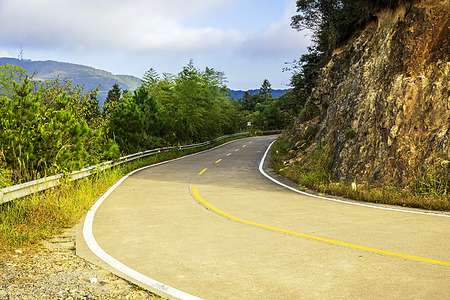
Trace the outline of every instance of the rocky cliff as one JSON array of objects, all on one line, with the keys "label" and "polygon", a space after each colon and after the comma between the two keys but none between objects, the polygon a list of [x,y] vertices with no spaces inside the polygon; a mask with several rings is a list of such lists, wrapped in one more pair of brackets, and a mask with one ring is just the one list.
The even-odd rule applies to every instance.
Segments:
[{"label": "rocky cliff", "polygon": [[[323,68],[318,84],[307,104],[317,106],[322,115],[319,124],[319,131],[316,139],[324,141],[331,137],[335,146],[333,168],[339,180],[353,180],[372,184],[407,185],[426,168],[441,166],[448,171],[450,167],[450,17],[450,0],[423,0],[406,2],[394,10],[388,9],[379,12],[371,23],[358,33],[344,46],[336,50],[328,64]],[[303,126],[298,121],[297,126]]]}]

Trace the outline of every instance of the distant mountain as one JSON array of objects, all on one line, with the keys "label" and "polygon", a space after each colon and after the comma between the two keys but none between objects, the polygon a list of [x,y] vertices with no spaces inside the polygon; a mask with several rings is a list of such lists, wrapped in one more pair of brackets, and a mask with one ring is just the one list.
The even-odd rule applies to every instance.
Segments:
[{"label": "distant mountain", "polygon": [[[114,84],[118,84],[122,90],[128,90],[132,91],[139,87],[142,83],[140,78],[128,75],[115,75],[107,71],[102,70],[87,66],[70,63],[59,62],[50,60],[44,61],[33,61],[24,59],[20,59],[0,57],[0,65],[9,64],[20,66],[32,74],[37,71],[36,80],[54,80],[58,75],[62,78],[67,78],[71,80],[74,85],[79,85],[84,87],[84,91],[93,90],[99,87],[99,91],[98,98],[100,105],[103,105],[108,92]],[[231,96],[236,99],[242,98],[245,92],[241,90],[230,90]],[[274,98],[280,97],[290,89],[283,90],[272,90],[272,94]],[[253,95],[259,93],[259,89],[252,89],[248,92]]]},{"label": "distant mountain", "polygon": [[94,90],[99,86],[99,92],[98,99],[101,105],[103,105],[108,92],[114,84],[118,84],[122,90],[134,90],[141,85],[141,79],[130,75],[115,75],[109,72],[82,65],[52,61],[41,61],[21,60],[13,58],[0,58],[0,65],[9,64],[20,66],[32,74],[36,71],[37,75],[34,79],[41,80],[54,80],[58,75],[62,78],[67,78],[71,80],[74,85],[84,86],[84,91]]},{"label": "distant mountain", "polygon": [[[229,90],[232,98],[237,99],[242,98],[245,92],[246,91],[240,90]],[[275,98],[277,98],[283,95],[291,89],[275,89],[273,90],[272,91],[272,96]],[[252,90],[248,90],[248,92],[252,95],[257,94],[261,91],[258,89],[250,89]]]}]

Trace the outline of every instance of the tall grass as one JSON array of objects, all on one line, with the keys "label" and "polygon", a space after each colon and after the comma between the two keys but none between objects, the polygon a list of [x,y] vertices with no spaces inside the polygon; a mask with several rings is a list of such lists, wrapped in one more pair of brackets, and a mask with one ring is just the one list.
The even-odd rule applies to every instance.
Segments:
[{"label": "tall grass", "polygon": [[86,178],[73,182],[67,182],[58,187],[41,193],[37,193],[27,197],[3,204],[0,209],[0,247],[4,248],[29,246],[58,233],[64,228],[72,227],[89,208],[92,203],[103,191],[123,174],[122,169],[115,169],[105,172],[101,172],[88,179]]}]

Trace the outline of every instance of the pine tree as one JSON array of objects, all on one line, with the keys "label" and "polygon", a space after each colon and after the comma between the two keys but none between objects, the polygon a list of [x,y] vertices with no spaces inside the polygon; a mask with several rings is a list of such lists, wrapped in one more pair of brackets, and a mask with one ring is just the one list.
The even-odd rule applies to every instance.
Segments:
[{"label": "pine tree", "polygon": [[118,84],[114,84],[111,90],[109,90],[103,108],[103,114],[105,119],[107,120],[112,113],[116,108],[119,105],[122,93],[122,92]]},{"label": "pine tree", "polygon": [[267,101],[268,99],[272,99],[272,93],[271,86],[270,82],[266,79],[265,79],[262,84],[259,95],[262,97],[263,102]]}]

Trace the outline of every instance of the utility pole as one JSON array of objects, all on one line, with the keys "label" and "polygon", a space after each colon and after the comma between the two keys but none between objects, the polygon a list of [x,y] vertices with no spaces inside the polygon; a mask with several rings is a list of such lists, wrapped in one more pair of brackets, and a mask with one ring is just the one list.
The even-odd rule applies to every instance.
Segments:
[{"label": "utility pole", "polygon": [[19,58],[18,56],[19,60],[21,60],[22,62],[23,58],[23,48],[21,44],[20,49]]}]

